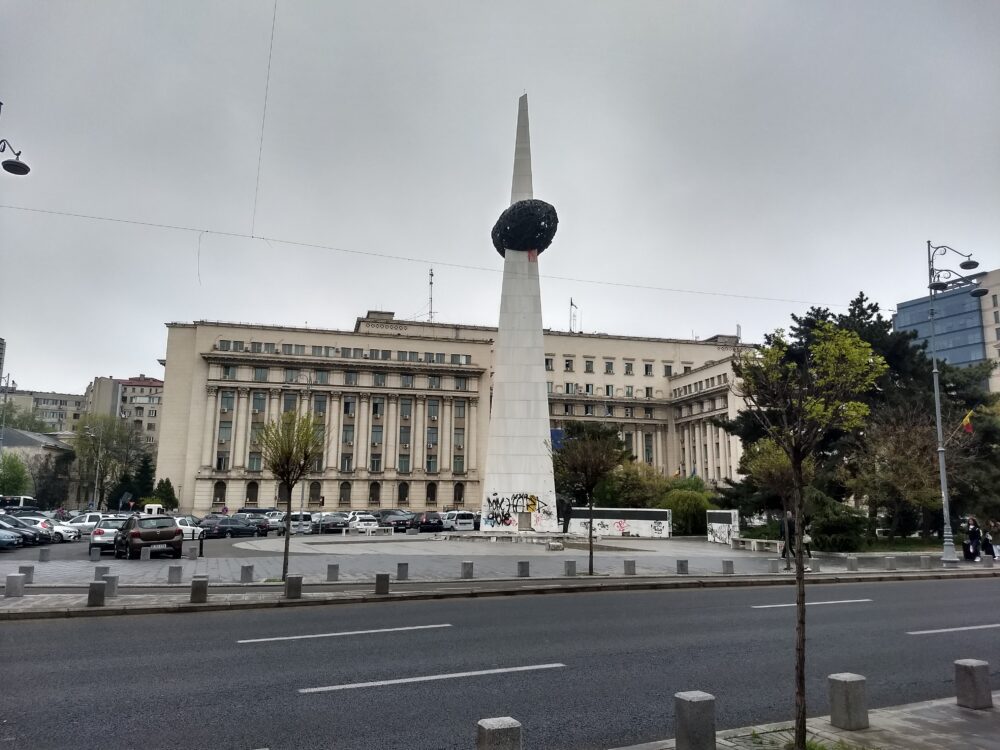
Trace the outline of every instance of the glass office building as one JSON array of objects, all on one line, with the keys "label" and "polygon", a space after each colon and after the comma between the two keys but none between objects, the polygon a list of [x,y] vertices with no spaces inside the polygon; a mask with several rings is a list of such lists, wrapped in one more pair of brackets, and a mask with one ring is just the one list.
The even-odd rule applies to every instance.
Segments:
[{"label": "glass office building", "polygon": [[[936,349],[938,358],[955,366],[966,366],[984,361],[987,357],[985,335],[980,300],[971,296],[967,288],[937,294],[935,302]],[[893,319],[894,328],[898,331],[907,330],[916,331],[917,341],[926,343],[929,356],[931,331],[930,312],[932,301],[930,296],[900,303]]]}]

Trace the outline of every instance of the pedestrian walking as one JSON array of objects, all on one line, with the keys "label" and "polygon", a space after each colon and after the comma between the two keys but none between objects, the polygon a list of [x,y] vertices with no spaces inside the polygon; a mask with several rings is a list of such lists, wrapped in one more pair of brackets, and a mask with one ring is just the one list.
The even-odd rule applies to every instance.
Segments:
[{"label": "pedestrian walking", "polygon": [[974,562],[981,562],[981,557],[980,555],[983,536],[982,531],[975,517],[970,516],[968,523],[967,536],[969,544],[970,552]]},{"label": "pedestrian walking", "polygon": [[787,511],[786,516],[783,520],[781,526],[781,533],[783,541],[781,556],[784,560],[788,554],[794,557],[795,520],[791,511]]},{"label": "pedestrian walking", "polygon": [[812,538],[810,533],[811,523],[806,522],[803,527],[803,540],[802,538],[803,547],[809,559],[813,557],[811,553],[811,544]]},{"label": "pedestrian walking", "polygon": [[995,560],[999,559],[994,542],[1000,532],[997,521],[991,520],[983,531],[982,554],[990,556]]}]

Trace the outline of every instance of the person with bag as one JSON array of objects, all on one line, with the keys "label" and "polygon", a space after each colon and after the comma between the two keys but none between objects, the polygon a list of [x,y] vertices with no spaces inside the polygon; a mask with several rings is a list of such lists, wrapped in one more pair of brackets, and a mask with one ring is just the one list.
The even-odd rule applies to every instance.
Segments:
[{"label": "person with bag", "polygon": [[982,531],[975,517],[970,516],[968,523],[967,537],[968,539],[970,552],[974,562],[980,562],[981,558],[980,554],[982,539]]},{"label": "person with bag", "polygon": [[994,540],[998,531],[996,521],[990,521],[986,529],[983,533],[982,551],[984,555],[991,556],[995,560],[998,558],[994,544]]}]

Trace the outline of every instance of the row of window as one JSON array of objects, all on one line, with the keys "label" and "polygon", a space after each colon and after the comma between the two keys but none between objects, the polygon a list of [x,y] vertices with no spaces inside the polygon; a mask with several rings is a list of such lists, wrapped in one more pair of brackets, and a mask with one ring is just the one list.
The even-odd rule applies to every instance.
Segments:
[{"label": "row of window", "polygon": [[675,417],[679,418],[705,412],[712,411],[716,409],[724,408],[728,406],[728,398],[724,396],[720,398],[695,402],[681,406],[675,407]]},{"label": "row of window", "polygon": [[[604,375],[615,375],[615,359],[604,358]],[[575,372],[575,358],[567,356],[564,360],[563,372]],[[584,373],[595,373],[595,360],[591,358],[584,358]],[[654,362],[643,362],[643,375],[649,377],[654,376]],[[631,376],[635,374],[634,361],[624,361],[624,375]],[[663,377],[669,377],[673,375],[673,363],[663,363]],[[546,371],[554,371],[554,357],[545,357],[544,363]],[[688,372],[692,369],[690,365],[683,365],[683,372]]]},{"label": "row of window", "polygon": [[[588,416],[617,417],[617,410],[614,404],[606,404],[600,405],[600,410],[598,413],[598,407],[592,404],[584,404],[582,412],[583,416]],[[564,403],[562,406],[562,415],[573,416],[580,413],[574,404]],[[624,418],[635,418],[636,412],[635,407],[628,406],[623,408]],[[655,410],[651,407],[643,407],[643,418],[647,419],[651,419],[655,418]],[[551,414],[557,414],[558,405],[552,405],[551,410]]]},{"label": "row of window", "polygon": [[[303,356],[308,354],[315,357],[382,360],[388,361],[393,359],[393,351],[388,349],[366,349],[354,347],[308,346],[300,344],[257,342],[247,342],[236,340],[220,339],[215,348],[221,351],[246,352],[255,353],[293,355]],[[422,354],[416,351],[397,350],[395,354],[395,361],[420,362],[459,365],[472,365],[471,354],[451,354],[440,352],[426,352]]]},{"label": "row of window", "polygon": [[[389,386],[405,388],[424,387],[428,389],[442,389],[444,380],[440,375],[419,376],[411,373],[403,373],[399,375],[376,372],[359,373],[358,371],[349,370],[342,373],[342,385],[349,386],[369,385],[375,387],[385,387]],[[303,370],[296,368],[284,368],[282,382],[327,385],[331,384],[331,370]],[[278,382],[271,380],[271,367],[253,367],[251,379],[255,382]],[[221,380],[239,380],[239,367],[234,365],[222,365]],[[454,390],[465,391],[469,389],[469,378],[464,376],[456,376],[450,380]]]},{"label": "row of window", "polygon": [[[596,391],[593,383],[582,384],[567,382],[563,386],[565,395],[595,395],[595,393],[600,393],[600,388]],[[636,388],[630,385],[624,387],[624,397],[631,398],[645,397],[650,399],[654,397],[654,390],[652,386],[648,386],[643,388]],[[603,395],[606,397],[615,397],[615,386],[610,384],[603,386]],[[554,385],[552,381],[547,381],[546,385],[548,394],[552,394],[554,389]]]},{"label": "row of window", "polygon": [[[260,507],[260,488],[258,482],[252,481],[247,484],[245,492],[245,501],[233,501],[247,507]],[[322,486],[320,482],[314,481],[309,484],[308,503],[314,511],[316,506],[325,507],[325,498],[322,494]],[[220,480],[213,485],[212,506],[225,506],[227,502],[227,483]],[[350,506],[353,493],[352,482],[344,481],[338,484],[338,506]],[[372,481],[367,485],[367,497],[369,505],[379,505],[382,498],[382,482]],[[404,481],[397,484],[394,500],[400,505],[408,505],[411,500],[410,483]],[[428,505],[436,505],[438,501],[438,482],[429,482],[424,485],[424,502]],[[451,504],[463,506],[465,498],[465,486],[463,482],[456,482],[451,486],[452,492]],[[289,502],[289,490],[283,482],[279,488],[277,501],[281,503]]]},{"label": "row of window", "polygon": [[[250,404],[253,415],[263,416],[267,408],[268,393],[263,391],[253,391],[250,396]],[[219,401],[220,411],[224,414],[235,411],[236,395],[234,391],[225,390],[220,392]],[[373,396],[369,399],[372,419],[381,419],[386,413],[387,399],[383,396]],[[328,396],[324,394],[313,394],[309,405],[316,416],[325,416],[328,408]],[[300,396],[297,392],[287,391],[282,394],[281,412],[293,412],[298,409]],[[426,398],[425,414],[430,421],[437,421],[441,413],[442,400],[436,398]],[[342,400],[342,413],[347,417],[356,417],[359,398],[353,395],[343,395]],[[398,412],[401,420],[408,420],[412,418],[414,407],[414,398],[399,398]],[[452,413],[455,420],[465,419],[467,411],[467,399],[454,399]],[[155,416],[155,410],[150,410],[149,416]]]},{"label": "row of window", "polygon": [[672,393],[674,397],[684,396],[718,386],[725,385],[729,382],[727,372],[722,374],[694,382],[678,388],[673,389]]},{"label": "row of window", "polygon": [[[137,417],[141,417],[145,416],[150,417],[156,417],[158,412],[157,409],[151,409],[145,410],[144,407],[138,406],[134,408],[134,415]],[[132,417],[133,411],[123,410],[120,415],[124,418]]]},{"label": "row of window", "polygon": [[[231,453],[227,450],[217,451],[215,467],[217,471],[228,471],[231,467]],[[411,455],[407,452],[398,454],[396,471],[401,474],[411,474]],[[262,453],[251,451],[248,457],[247,470],[253,472],[259,472],[263,471]],[[375,473],[381,473],[385,468],[383,462],[383,453],[374,453],[369,456],[368,471]],[[339,472],[350,473],[355,470],[353,453],[343,453],[340,458]],[[451,471],[456,474],[464,474],[466,470],[465,465],[465,457],[463,453],[456,452],[452,457],[452,464]],[[434,474],[439,472],[439,456],[432,453],[427,455],[424,464],[424,470],[428,473]],[[322,455],[316,459],[311,468],[312,473],[322,473],[325,469]]]},{"label": "row of window", "polygon": [[[64,399],[34,398],[34,407],[47,406],[61,406],[65,407],[70,405],[68,400]],[[76,407],[82,406],[83,402],[79,400],[75,400],[72,405]]]}]

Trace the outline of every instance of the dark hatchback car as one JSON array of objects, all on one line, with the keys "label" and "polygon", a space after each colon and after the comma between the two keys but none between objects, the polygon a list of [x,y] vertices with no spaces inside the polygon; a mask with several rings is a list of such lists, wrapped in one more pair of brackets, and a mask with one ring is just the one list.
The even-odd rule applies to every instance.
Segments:
[{"label": "dark hatchback car", "polygon": [[410,527],[415,514],[404,511],[397,511],[397,512],[381,514],[379,518],[379,525],[385,527],[389,527],[394,529],[394,531],[404,531]]},{"label": "dark hatchback car", "polygon": [[158,552],[169,552],[176,559],[180,559],[183,551],[183,531],[174,518],[170,516],[160,515],[134,514],[126,519],[115,537],[114,552],[116,558],[138,559],[143,548],[149,548],[152,554]]},{"label": "dark hatchback car", "polygon": [[313,534],[326,533],[345,533],[349,526],[349,518],[345,513],[335,512],[329,512],[325,513],[312,513],[313,522],[312,527]]},{"label": "dark hatchback car", "polygon": [[256,527],[258,536],[267,536],[270,529],[267,517],[259,513],[238,513],[233,516],[234,519],[239,520],[249,525]]},{"label": "dark hatchback car", "polygon": [[425,512],[416,514],[410,521],[409,528],[417,528],[420,532],[427,531],[435,532],[443,530],[443,521],[440,514],[436,512]]},{"label": "dark hatchback car", "polygon": [[39,531],[33,528],[29,528],[25,525],[7,516],[0,516],[0,529],[17,534],[22,537],[24,545],[37,545],[42,543],[42,536]]},{"label": "dark hatchback car", "polygon": [[234,518],[207,518],[201,522],[200,526],[206,530],[205,534],[206,538],[229,538],[241,536],[257,536],[259,532],[258,526],[248,524]]}]

